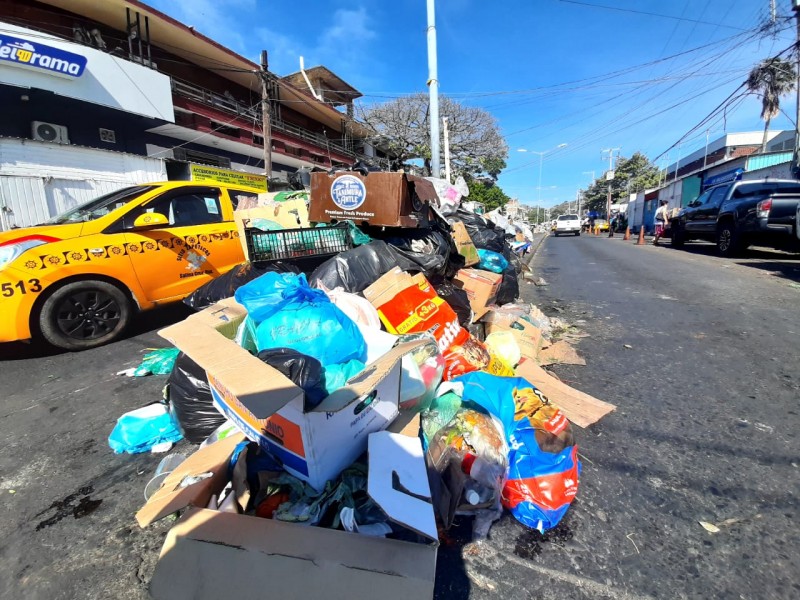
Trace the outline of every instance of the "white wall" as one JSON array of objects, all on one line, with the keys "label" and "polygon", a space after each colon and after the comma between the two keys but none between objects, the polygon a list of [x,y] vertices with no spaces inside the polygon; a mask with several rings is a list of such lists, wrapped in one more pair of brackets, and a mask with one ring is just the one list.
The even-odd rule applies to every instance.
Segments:
[{"label": "white wall", "polygon": [[100,195],[134,184],[166,180],[167,176],[164,161],[130,154],[27,140],[0,139],[0,228],[7,229],[13,226],[22,227],[38,224],[66,210]]},{"label": "white wall", "polygon": [[65,41],[50,35],[0,21],[0,33],[23,39],[35,48],[38,43],[83,56],[88,60],[85,69],[79,77],[68,77],[44,70],[24,66],[0,60],[0,82],[21,87],[47,90],[59,95],[93,103],[148,117],[174,122],[174,114],[170,81],[169,77],[151,69],[91,48]]}]

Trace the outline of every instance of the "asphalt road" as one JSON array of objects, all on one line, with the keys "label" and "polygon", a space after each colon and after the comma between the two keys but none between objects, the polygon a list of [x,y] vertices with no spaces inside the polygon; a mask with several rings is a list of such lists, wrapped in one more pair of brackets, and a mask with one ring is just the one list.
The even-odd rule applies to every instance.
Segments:
[{"label": "asphalt road", "polygon": [[[452,530],[440,549],[436,598],[476,598],[794,598],[800,596],[800,534],[797,526],[798,440],[800,261],[778,253],[756,252],[746,259],[732,261],[715,258],[711,246],[693,245],[688,252],[643,246],[604,237],[582,236],[578,238],[547,238],[531,265],[549,284],[546,288],[523,283],[524,298],[591,334],[577,346],[588,366],[553,368],[564,381],[617,405],[619,409],[594,427],[576,432],[584,466],[577,500],[558,529],[543,536],[526,529],[507,516],[494,526],[489,541],[476,549],[461,546],[469,523]],[[169,521],[140,530],[133,519],[159,457],[114,455],[105,442],[119,414],[159,398],[165,378],[124,378],[115,373],[138,364],[146,348],[164,345],[154,331],[185,314],[177,307],[142,318],[128,340],[81,354],[53,354],[21,344],[0,346],[0,380],[4,388],[0,416],[0,530],[0,598],[144,598]],[[718,524],[720,533],[708,533],[698,521]]]}]

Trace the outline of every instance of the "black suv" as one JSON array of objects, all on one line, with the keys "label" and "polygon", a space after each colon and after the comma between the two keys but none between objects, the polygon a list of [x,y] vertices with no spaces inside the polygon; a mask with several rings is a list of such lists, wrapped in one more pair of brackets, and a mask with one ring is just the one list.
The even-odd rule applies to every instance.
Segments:
[{"label": "black suv", "polygon": [[697,239],[715,242],[720,254],[724,256],[734,256],[752,244],[796,251],[800,250],[796,233],[795,217],[800,199],[800,180],[765,180],[740,181],[716,186],[708,189],[670,221],[672,246],[681,247],[687,241]]}]

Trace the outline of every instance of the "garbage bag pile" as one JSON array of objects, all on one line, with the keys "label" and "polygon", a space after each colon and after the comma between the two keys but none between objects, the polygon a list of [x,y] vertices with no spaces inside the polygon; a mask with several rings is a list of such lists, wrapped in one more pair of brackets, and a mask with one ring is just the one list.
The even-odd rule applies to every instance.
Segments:
[{"label": "garbage bag pile", "polygon": [[[433,181],[433,189],[446,196],[437,203],[415,205],[417,227],[381,226],[353,219],[351,237],[363,241],[303,273],[290,257],[281,262],[246,264],[197,290],[188,304],[200,312],[160,333],[181,350],[169,380],[167,400],[176,435],[203,446],[198,452],[218,453],[219,470],[205,454],[192,472],[192,455],[184,461],[182,480],[165,479],[176,491],[160,490],[153,498],[180,492],[184,485],[206,485],[195,499],[205,509],[421,543],[431,543],[431,533],[420,522],[394,514],[371,476],[376,463],[385,464],[389,489],[408,489],[404,503],[430,496],[436,521],[446,530],[460,516],[473,517],[473,540],[483,540],[505,509],[525,525],[543,532],[557,525],[576,496],[581,469],[571,422],[523,373],[525,364],[538,364],[539,352],[557,333],[552,321],[534,306],[518,302],[520,261],[509,246],[515,236],[488,220],[459,207],[462,188]],[[380,433],[410,421],[403,434],[418,447],[425,488],[394,479],[414,472],[391,463],[416,457],[413,444],[388,455],[371,449]],[[322,173],[330,201],[345,204],[359,197],[358,178],[350,177],[340,199],[328,173]],[[236,428],[250,439],[231,446]],[[139,523],[155,520],[152,512]]]}]

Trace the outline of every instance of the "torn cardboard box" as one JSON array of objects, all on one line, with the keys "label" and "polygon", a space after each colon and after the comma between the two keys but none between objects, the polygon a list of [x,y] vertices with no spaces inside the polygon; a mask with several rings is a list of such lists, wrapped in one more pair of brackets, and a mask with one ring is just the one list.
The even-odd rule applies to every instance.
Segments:
[{"label": "torn cardboard box", "polygon": [[467,293],[474,315],[474,319],[477,320],[484,316],[489,310],[489,306],[495,301],[502,279],[502,274],[495,273],[488,271],[477,269],[460,269],[454,280],[460,282],[461,286]]},{"label": "torn cardboard box", "polygon": [[206,371],[215,407],[238,426],[248,438],[256,442],[282,462],[285,469],[319,490],[365,451],[369,434],[384,429],[398,416],[403,356],[427,342],[415,341],[392,348],[397,338],[379,330],[370,330],[365,337],[367,344],[367,367],[348,381],[345,386],[330,395],[311,411],[304,411],[304,391],[278,372],[234,342],[237,329],[246,316],[246,310],[232,299],[227,299],[189,317],[184,321],[162,330],[159,334],[181,350]]},{"label": "torn cardboard box", "polygon": [[522,318],[519,318],[511,314],[499,312],[492,310],[487,313],[483,320],[485,328],[486,335],[496,332],[508,331],[512,333],[520,349],[522,357],[536,360],[539,354],[542,338],[541,330],[530,322]]},{"label": "torn cardboard box", "polygon": [[615,405],[597,399],[590,395],[570,387],[552,376],[534,361],[529,359],[524,359],[515,370],[516,375],[525,379],[536,386],[554,405],[561,409],[572,423],[580,427],[587,427],[597,422],[603,417],[616,409]]},{"label": "torn cardboard box", "polygon": [[[231,454],[238,440],[223,440],[198,451],[170,475],[164,486],[136,515],[140,525],[144,526],[184,506],[191,506],[168,533],[150,584],[150,594],[157,600],[217,600],[233,595],[244,598],[276,597],[339,600],[371,599],[378,595],[389,600],[427,600],[433,597],[437,548],[437,533],[422,447],[420,439],[379,431],[369,436],[368,459],[368,493],[392,523],[411,533],[418,541],[404,541],[278,521],[246,515],[220,512],[203,508],[209,497],[224,487]],[[187,478],[209,472],[215,476],[177,491],[174,486]]]}]

